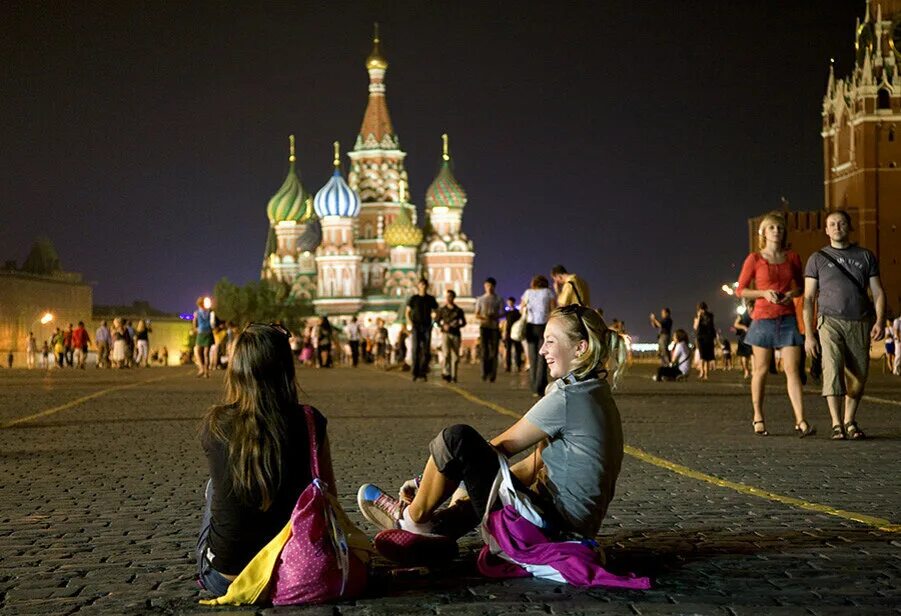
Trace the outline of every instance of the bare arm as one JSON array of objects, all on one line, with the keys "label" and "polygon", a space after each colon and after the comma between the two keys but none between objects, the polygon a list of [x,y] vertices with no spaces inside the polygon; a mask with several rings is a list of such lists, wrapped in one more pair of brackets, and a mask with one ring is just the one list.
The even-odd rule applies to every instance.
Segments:
[{"label": "bare arm", "polygon": [[869,285],[873,296],[876,313],[876,321],[871,331],[871,338],[875,341],[881,340],[885,334],[884,324],[885,320],[885,294],[879,276],[874,276],[869,278]]},{"label": "bare arm", "polygon": [[501,434],[492,439],[489,443],[504,455],[509,458],[525,450],[550,436],[524,418],[520,418],[516,423]]},{"label": "bare arm", "polygon": [[819,345],[816,339],[813,319],[814,309],[814,303],[816,299],[818,288],[818,280],[815,278],[807,277],[805,280],[803,310],[803,318],[805,330],[805,349],[813,358],[819,355]]}]

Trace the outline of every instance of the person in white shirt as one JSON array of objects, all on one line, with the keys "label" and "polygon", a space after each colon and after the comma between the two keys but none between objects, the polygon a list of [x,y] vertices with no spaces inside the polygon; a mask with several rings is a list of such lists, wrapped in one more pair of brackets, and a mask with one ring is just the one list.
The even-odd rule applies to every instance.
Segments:
[{"label": "person in white shirt", "polygon": [[688,335],[686,331],[682,329],[677,329],[674,335],[674,345],[671,354],[671,360],[670,365],[658,368],[657,374],[652,378],[656,381],[675,380],[681,380],[686,379],[690,371],[691,357],[688,345]]}]

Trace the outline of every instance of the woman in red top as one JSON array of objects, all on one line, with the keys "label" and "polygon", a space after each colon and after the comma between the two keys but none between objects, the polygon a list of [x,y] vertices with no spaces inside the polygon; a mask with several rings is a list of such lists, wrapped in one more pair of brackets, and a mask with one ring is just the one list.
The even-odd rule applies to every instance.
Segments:
[{"label": "woman in red top", "polygon": [[795,417],[795,429],[801,438],[815,434],[816,429],[804,419],[801,373],[802,352],[804,340],[799,331],[794,307],[793,298],[803,294],[803,278],[801,260],[797,253],[787,249],[787,237],[785,219],[781,214],[775,212],[765,215],[758,229],[759,252],[753,252],[746,258],[739,277],[737,294],[747,300],[754,299],[753,320],[745,338],[745,343],[753,347],[753,366],[751,386],[754,417],[753,427],[756,434],[766,436],[763,407],[767,374],[775,349],[781,349],[788,391]]}]

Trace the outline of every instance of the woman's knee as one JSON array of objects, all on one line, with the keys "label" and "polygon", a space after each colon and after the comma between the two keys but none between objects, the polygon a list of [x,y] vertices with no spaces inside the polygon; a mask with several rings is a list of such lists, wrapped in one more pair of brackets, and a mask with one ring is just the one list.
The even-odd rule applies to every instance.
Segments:
[{"label": "woman's knee", "polygon": [[471,451],[476,448],[487,444],[483,437],[471,426],[464,424],[456,424],[443,429],[432,441],[429,446],[429,450],[438,470],[443,474],[448,474],[455,478],[462,473],[462,459]]},{"label": "woman's knee", "polygon": [[456,424],[443,429],[439,435],[443,438],[449,449],[453,451],[465,446],[475,441],[484,441],[484,439],[475,428],[466,424]]}]

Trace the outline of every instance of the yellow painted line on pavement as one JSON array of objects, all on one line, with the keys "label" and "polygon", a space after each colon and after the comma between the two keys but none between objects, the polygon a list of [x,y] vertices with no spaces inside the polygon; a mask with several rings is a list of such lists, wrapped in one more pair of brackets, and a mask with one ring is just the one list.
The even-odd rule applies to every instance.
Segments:
[{"label": "yellow painted line on pavement", "polygon": [[865,401],[868,401],[880,403],[893,405],[897,406],[901,406],[901,401],[882,398],[876,397],[874,396],[864,395],[862,399]]},{"label": "yellow painted line on pavement", "polygon": [[131,388],[146,384],[157,382],[180,375],[171,375],[130,383],[125,385],[117,386],[98,391],[76,399],[64,404],[44,410],[34,414],[25,416],[0,424],[0,429],[3,429],[44,417],[72,408],[90,400],[100,397],[114,391],[122,390]]},{"label": "yellow painted line on pavement", "polygon": [[[867,395],[863,395],[862,400],[877,403],[901,406],[901,400],[896,400]],[[720,383],[718,384],[745,389],[749,389],[749,383]],[[808,390],[804,394],[816,394],[816,391],[812,392]],[[775,385],[772,389],[776,389]]]},{"label": "yellow painted line on pavement", "polygon": [[[653,455],[633,446],[626,445],[623,452],[646,463],[671,471],[677,474],[748,495],[819,513],[830,515],[857,522],[885,532],[896,533],[901,532],[901,524],[894,524],[889,520],[837,508],[775,493],[752,486],[719,478],[690,468]],[[480,398],[457,386],[444,384],[444,387],[453,391],[468,400],[502,414],[519,419],[522,415],[510,409]]]}]

